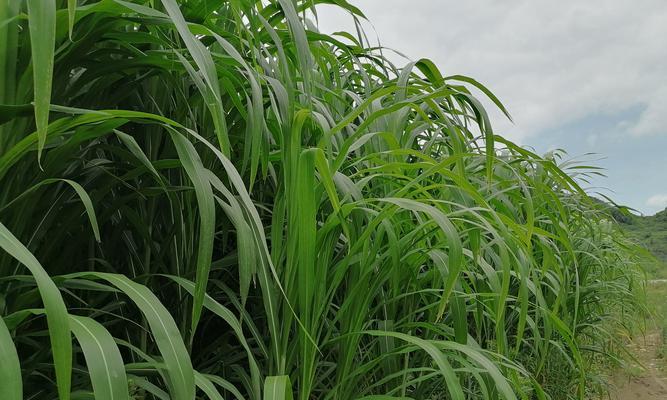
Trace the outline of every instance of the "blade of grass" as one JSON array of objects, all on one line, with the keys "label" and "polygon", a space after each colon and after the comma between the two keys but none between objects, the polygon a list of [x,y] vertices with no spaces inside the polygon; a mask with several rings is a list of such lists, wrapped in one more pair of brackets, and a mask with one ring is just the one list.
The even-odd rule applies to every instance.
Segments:
[{"label": "blade of grass", "polygon": [[0,386],[0,398],[8,400],[19,400],[23,399],[23,389],[21,372],[21,368],[17,352],[9,331],[2,317],[0,317],[0,382],[3,382]]},{"label": "blade of grass", "polygon": [[72,348],[70,328],[67,310],[59,290],[34,255],[0,222],[0,247],[19,262],[29,269],[35,280],[46,311],[49,335],[52,348],[58,391],[59,400],[69,400],[70,395],[72,364]]},{"label": "blade of grass", "polygon": [[211,185],[207,178],[207,173],[194,146],[181,134],[173,129],[169,128],[170,134],[184,168],[194,186],[200,216],[199,227],[199,240],[198,244],[195,289],[192,311],[191,331],[193,336],[199,322],[208,281],[213,247],[215,223],[215,207]]},{"label": "blade of grass", "polygon": [[34,87],[34,105],[38,139],[38,160],[41,160],[41,154],[46,141],[47,129],[49,122],[49,110],[51,99],[52,81],[53,75],[56,20],[56,9],[55,0],[27,0],[29,27],[30,32]]},{"label": "blade of grass", "polygon": [[172,317],[168,311],[155,295],[145,286],[137,283],[122,275],[106,273],[83,272],[69,275],[65,278],[78,278],[103,279],[125,293],[137,306],[141,311],[149,325],[156,343],[164,359],[165,367],[169,375],[169,383],[173,397],[181,399],[194,399],[195,393],[194,372],[189,355],[186,349],[180,333]]},{"label": "blade of grass", "polygon": [[102,325],[91,318],[78,316],[70,315],[71,328],[81,347],[85,358],[89,374],[91,379],[96,400],[129,400],[128,384],[122,357],[118,348],[112,336]]},{"label": "blade of grass", "polygon": [[266,378],[264,386],[264,395],[263,400],[293,400],[292,390],[291,383],[289,376],[270,376]]}]

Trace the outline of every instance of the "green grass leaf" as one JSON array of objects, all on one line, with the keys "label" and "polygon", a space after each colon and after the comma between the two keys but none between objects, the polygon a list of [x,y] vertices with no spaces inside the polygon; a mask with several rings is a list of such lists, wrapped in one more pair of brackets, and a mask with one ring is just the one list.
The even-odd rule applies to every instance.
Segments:
[{"label": "green grass leaf", "polygon": [[102,279],[113,285],[127,295],[136,305],[140,309],[151,329],[151,332],[163,358],[169,377],[169,383],[173,397],[181,399],[194,399],[195,391],[194,372],[189,355],[186,349],[182,338],[172,316],[155,295],[145,286],[137,283],[122,275],[107,273],[84,273],[67,275],[68,278],[79,278]]},{"label": "green grass leaf", "polygon": [[52,83],[54,64],[54,56],[56,21],[56,9],[55,0],[27,0],[33,72],[34,88],[34,99],[35,121],[37,127],[38,141],[38,159],[41,159],[41,154],[46,141],[47,129],[49,122],[49,110],[51,99]]},{"label": "green grass leaf", "polygon": [[427,353],[437,365],[440,372],[445,380],[448,391],[453,400],[464,400],[465,396],[459,380],[454,370],[446,356],[435,344],[420,338],[398,332],[384,331],[366,331],[365,333],[369,335],[382,337],[385,336],[397,338],[411,344],[415,345]]},{"label": "green grass leaf", "polygon": [[0,382],[3,382],[0,386],[0,398],[8,400],[19,400],[23,399],[23,389],[21,372],[21,368],[17,352],[6,324],[0,316]]},{"label": "green grass leaf", "polygon": [[70,328],[67,310],[59,290],[34,255],[0,222],[0,247],[23,265],[28,268],[35,280],[46,311],[48,329],[53,355],[59,400],[68,400],[70,396],[72,365],[72,346]]},{"label": "green grass leaf", "polygon": [[128,384],[122,357],[118,348],[112,336],[102,325],[91,318],[78,316],[70,315],[70,326],[80,345],[85,358],[89,374],[91,379],[96,400],[129,400]]},{"label": "green grass leaf", "polygon": [[207,177],[207,171],[204,167],[197,152],[192,144],[181,134],[173,129],[169,129],[173,141],[184,169],[192,182],[196,194],[200,219],[196,271],[195,290],[192,311],[191,329],[194,334],[200,318],[207,286],[213,249],[215,222],[215,207],[211,185]]},{"label": "green grass leaf", "polygon": [[263,400],[293,400],[291,382],[288,376],[270,376],[266,378],[264,386],[264,395]]}]

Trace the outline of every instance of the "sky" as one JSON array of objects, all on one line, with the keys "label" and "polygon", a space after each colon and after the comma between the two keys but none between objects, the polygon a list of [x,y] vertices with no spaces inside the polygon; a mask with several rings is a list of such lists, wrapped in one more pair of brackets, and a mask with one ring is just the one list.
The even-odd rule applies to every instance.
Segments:
[{"label": "sky", "polygon": [[[568,157],[604,168],[605,177],[595,177],[586,185],[591,193],[599,192],[648,216],[667,207],[667,0],[562,0],[558,1],[530,0],[485,0],[465,1],[443,0],[347,0],[363,11],[370,22],[365,24],[365,31],[371,41],[403,53],[411,60],[429,58],[439,67],[445,76],[459,74],[470,76],[483,83],[500,99],[512,115],[514,122],[510,122],[488,101],[483,101],[491,115],[494,131],[542,154],[557,148],[567,150]],[[320,31],[328,33],[343,30],[353,32],[352,17],[333,6],[321,5],[317,7]],[[399,64],[407,63],[407,59],[394,57]]]}]

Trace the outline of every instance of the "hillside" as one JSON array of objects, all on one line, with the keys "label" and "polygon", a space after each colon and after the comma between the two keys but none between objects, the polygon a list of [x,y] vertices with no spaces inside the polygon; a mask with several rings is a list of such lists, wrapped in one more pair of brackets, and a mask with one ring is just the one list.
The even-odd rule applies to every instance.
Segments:
[{"label": "hillside", "polygon": [[667,209],[666,209],[651,216],[623,215],[615,214],[614,216],[631,238],[632,238],[647,248],[658,260],[657,266],[647,266],[648,272],[654,277],[663,278],[667,278]]}]

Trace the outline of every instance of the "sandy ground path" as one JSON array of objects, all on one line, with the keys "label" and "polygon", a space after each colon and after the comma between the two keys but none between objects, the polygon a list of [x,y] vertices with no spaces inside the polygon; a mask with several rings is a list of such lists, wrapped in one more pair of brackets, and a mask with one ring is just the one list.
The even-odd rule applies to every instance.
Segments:
[{"label": "sandy ground path", "polygon": [[637,372],[630,375],[626,373],[620,372],[615,376],[612,382],[614,389],[611,394],[611,400],[667,400],[667,374],[659,369],[659,365],[664,361],[658,359],[657,352],[660,347],[661,338],[659,332],[653,332],[646,335],[644,339],[640,339],[628,346],[630,350],[643,366],[638,368]]}]

